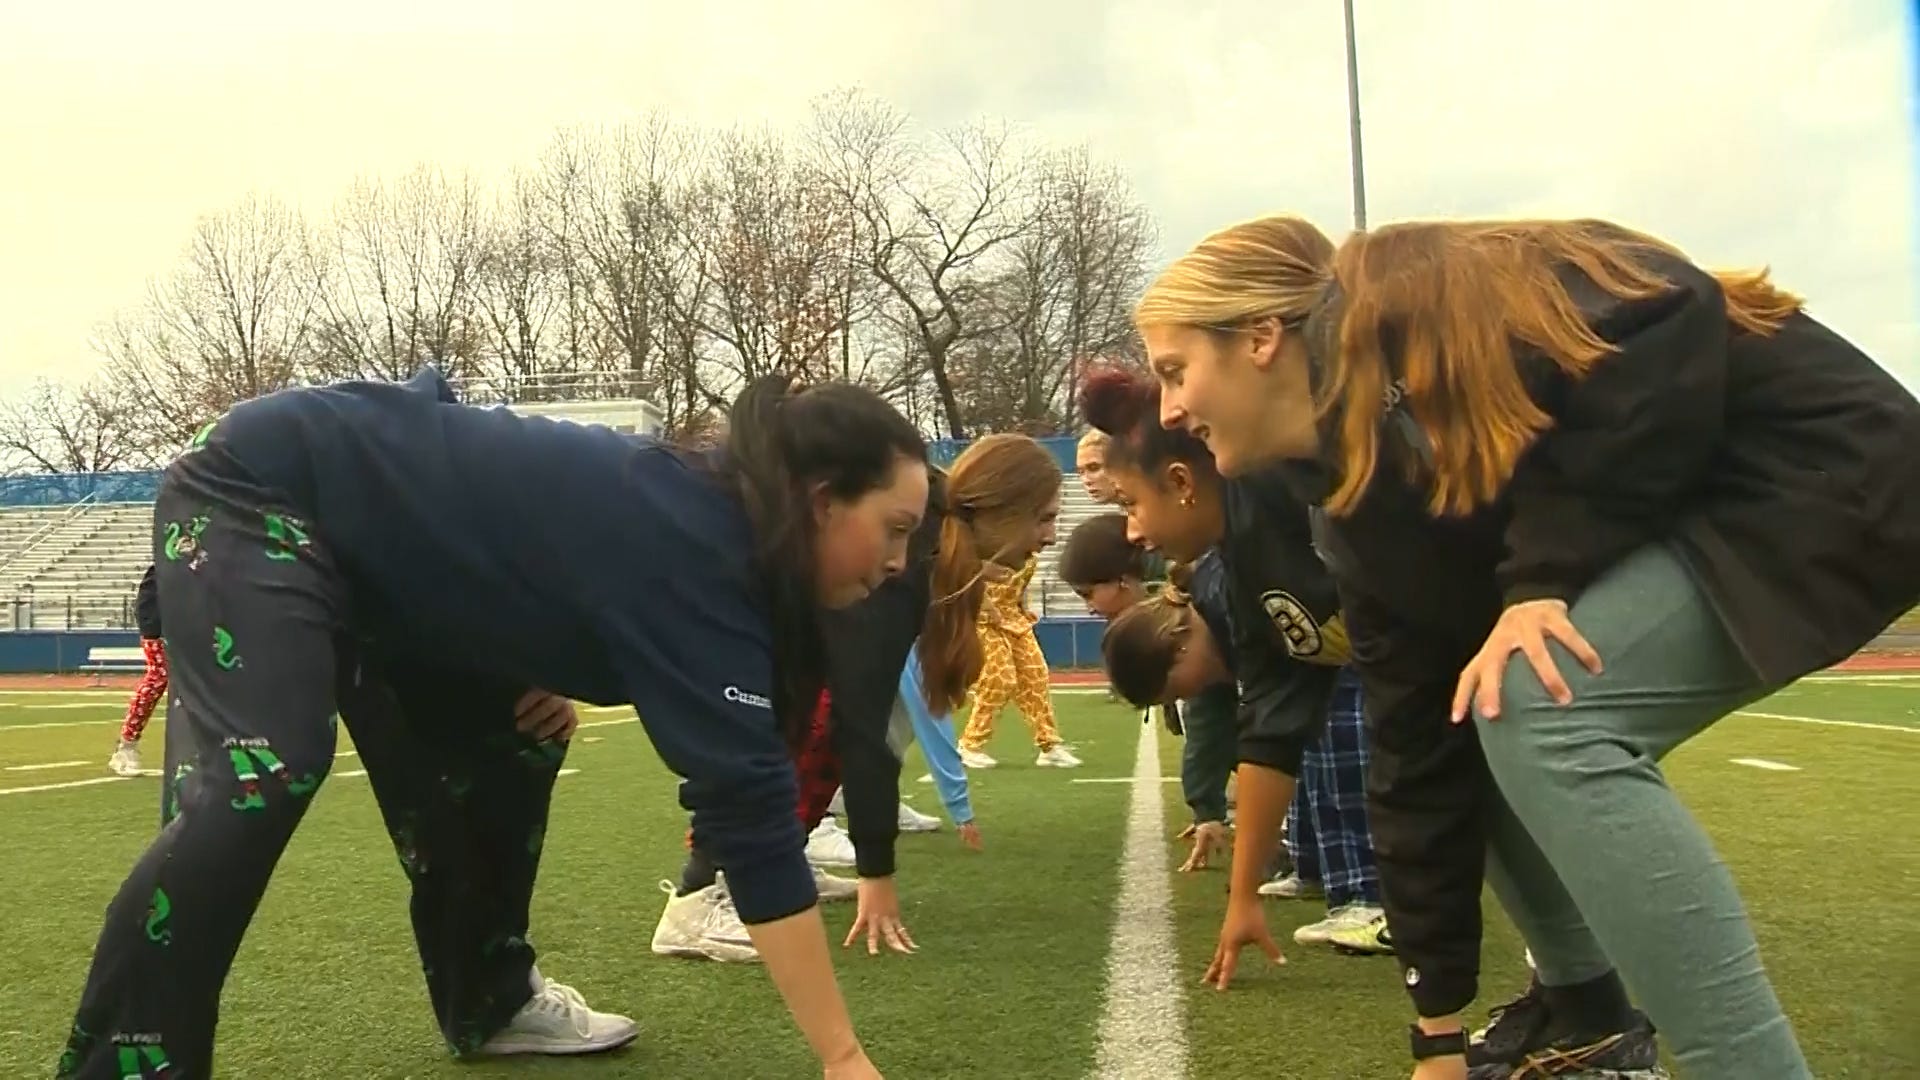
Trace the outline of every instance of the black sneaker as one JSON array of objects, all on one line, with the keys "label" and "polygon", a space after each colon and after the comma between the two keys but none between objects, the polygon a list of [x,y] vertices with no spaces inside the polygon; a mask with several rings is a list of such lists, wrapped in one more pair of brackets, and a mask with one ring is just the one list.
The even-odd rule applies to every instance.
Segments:
[{"label": "black sneaker", "polygon": [[[1547,1080],[1551,1078],[1577,1078],[1581,1080],[1669,1080],[1669,1075],[1660,1064],[1655,1030],[1647,1017],[1636,1010],[1633,1021],[1625,1031],[1607,1034],[1555,1033],[1542,1029],[1542,1044],[1528,1047],[1516,1060],[1472,1065],[1469,1072],[1470,1080]],[[1470,1063],[1474,1060],[1470,1043]]]},{"label": "black sneaker", "polygon": [[1524,994],[1489,1010],[1489,1025],[1471,1034],[1468,1051],[1468,1066],[1504,1065],[1509,1067],[1522,1060],[1529,1049],[1546,1045],[1551,1040],[1546,1031],[1550,1015],[1538,978],[1531,980]]}]

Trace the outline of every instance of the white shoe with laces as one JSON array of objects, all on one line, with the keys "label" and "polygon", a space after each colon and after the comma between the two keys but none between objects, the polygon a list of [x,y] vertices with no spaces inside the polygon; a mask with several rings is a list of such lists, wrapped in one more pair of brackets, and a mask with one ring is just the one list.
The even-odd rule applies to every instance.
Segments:
[{"label": "white shoe with laces", "polygon": [[858,880],[833,875],[815,866],[813,872],[819,902],[824,903],[838,902],[858,899]]},{"label": "white shoe with laces", "polygon": [[1060,744],[1038,754],[1035,764],[1040,767],[1076,768],[1084,764],[1064,744]]},{"label": "white shoe with laces", "polygon": [[631,1043],[640,1034],[637,1022],[627,1017],[593,1011],[574,988],[544,979],[536,970],[532,974],[536,992],[507,1025],[479,1048],[480,1056],[538,1055],[576,1055],[608,1052]]},{"label": "white shoe with laces", "polygon": [[898,830],[904,833],[921,833],[938,831],[941,826],[941,820],[934,816],[921,813],[903,801],[899,804],[898,817]]},{"label": "white shoe with laces", "polygon": [[809,836],[805,850],[808,861],[816,867],[851,867],[856,865],[856,853],[850,837],[833,817],[825,817]]},{"label": "white shoe with laces", "polygon": [[997,763],[996,759],[982,751],[963,748],[959,749],[958,754],[964,767],[971,769],[987,769],[995,767]]},{"label": "white shoe with laces", "polygon": [[118,776],[129,777],[141,775],[141,762],[137,744],[125,742],[119,742],[108,763],[109,770]]},{"label": "white shoe with laces", "polygon": [[1330,911],[1326,917],[1314,923],[1299,927],[1294,934],[1294,940],[1300,945],[1313,945],[1328,944],[1335,933],[1345,929],[1363,927],[1384,915],[1382,909],[1376,906],[1364,904],[1351,904]]},{"label": "white shoe with laces", "polygon": [[669,898],[652,938],[651,947],[654,954],[712,959],[719,962],[752,963],[760,959],[745,926],[740,919],[723,884],[719,880],[705,888],[680,897],[673,882],[662,881],[659,887]]}]

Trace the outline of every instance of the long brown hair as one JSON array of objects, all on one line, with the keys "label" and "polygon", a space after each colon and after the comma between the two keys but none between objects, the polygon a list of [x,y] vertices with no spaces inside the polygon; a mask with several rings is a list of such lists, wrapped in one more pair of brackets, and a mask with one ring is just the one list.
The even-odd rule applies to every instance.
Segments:
[{"label": "long brown hair", "polygon": [[975,626],[986,591],[983,576],[986,562],[1006,556],[1058,496],[1063,472],[1052,454],[1030,437],[995,433],[976,440],[956,460],[946,475],[947,508],[932,576],[932,598],[918,648],[928,709],[936,716],[955,710],[979,675],[984,662]]},{"label": "long brown hair", "polygon": [[1182,592],[1164,591],[1126,609],[1112,620],[1102,638],[1103,660],[1110,684],[1116,693],[1135,707],[1163,704],[1171,672],[1195,625],[1196,615],[1188,597]]},{"label": "long brown hair", "polygon": [[[1525,452],[1552,421],[1531,399],[1516,367],[1515,346],[1536,350],[1571,378],[1582,378],[1616,349],[1591,327],[1555,269],[1572,266],[1607,293],[1623,300],[1651,299],[1672,286],[1650,263],[1659,258],[1685,258],[1663,241],[1602,221],[1426,222],[1401,224],[1351,236],[1334,254],[1330,270],[1345,299],[1316,391],[1320,415],[1336,417],[1332,454],[1340,479],[1326,506],[1337,515],[1355,508],[1379,465],[1381,433],[1391,387],[1430,445],[1431,457],[1420,466],[1430,484],[1429,510],[1436,515],[1465,514],[1498,498]],[[1749,333],[1770,334],[1801,307],[1801,299],[1775,287],[1764,270],[1717,273],[1731,325]]]}]

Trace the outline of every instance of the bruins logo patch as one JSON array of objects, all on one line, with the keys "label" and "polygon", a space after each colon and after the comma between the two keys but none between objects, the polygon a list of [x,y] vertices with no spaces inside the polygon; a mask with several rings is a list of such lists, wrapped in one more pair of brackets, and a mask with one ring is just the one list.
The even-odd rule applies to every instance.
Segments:
[{"label": "bruins logo patch", "polygon": [[1261,595],[1263,607],[1293,657],[1304,662],[1329,665],[1345,664],[1350,658],[1350,650],[1343,624],[1337,615],[1323,624],[1316,622],[1305,606],[1289,593],[1274,589]]}]

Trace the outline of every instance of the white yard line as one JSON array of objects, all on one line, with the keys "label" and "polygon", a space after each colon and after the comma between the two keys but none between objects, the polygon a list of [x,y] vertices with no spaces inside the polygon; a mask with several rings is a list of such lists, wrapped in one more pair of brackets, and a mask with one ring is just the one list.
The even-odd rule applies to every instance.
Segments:
[{"label": "white yard line", "polygon": [[1920,735],[1920,727],[1912,727],[1856,721],[1841,720],[1775,713],[1741,710],[1734,715],[1819,725],[1833,726],[1916,735]]},{"label": "white yard line", "polygon": [[1768,759],[1750,757],[1730,758],[1730,763],[1767,771],[1788,772],[1800,771],[1800,767]]},{"label": "white yard line", "polygon": [[114,775],[75,781],[15,788],[0,788],[0,796],[52,791],[121,782],[135,778]]},{"label": "white yard line", "polygon": [[1096,1076],[1101,1080],[1185,1080],[1188,1070],[1184,1001],[1175,933],[1157,727],[1142,725],[1121,866],[1116,918],[1109,954],[1105,1003],[1098,1033]]}]

